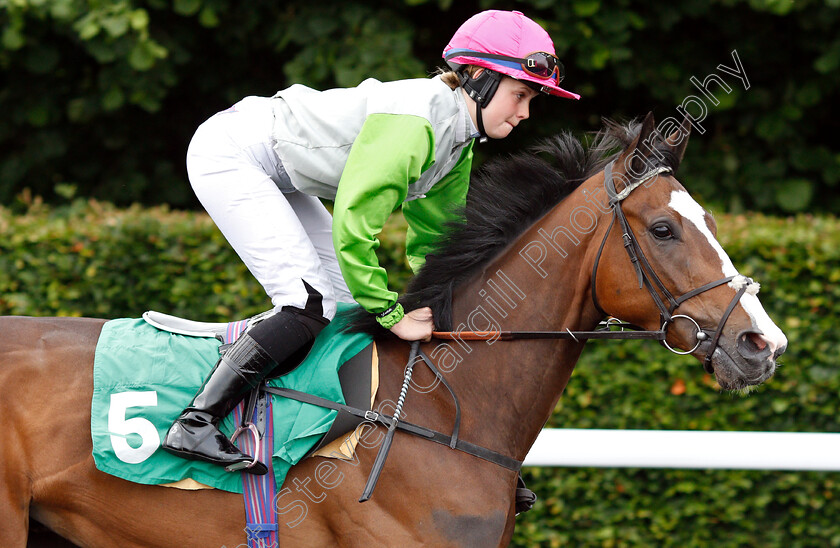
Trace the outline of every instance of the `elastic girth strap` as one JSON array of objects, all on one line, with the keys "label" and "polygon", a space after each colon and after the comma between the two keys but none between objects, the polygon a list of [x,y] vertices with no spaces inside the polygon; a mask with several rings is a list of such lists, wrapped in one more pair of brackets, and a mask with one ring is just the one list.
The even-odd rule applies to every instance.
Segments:
[{"label": "elastic girth strap", "polygon": [[453,427],[453,431],[450,443],[450,448],[455,449],[457,444],[460,427],[461,415],[461,410],[459,401],[454,391],[441,373],[424,352],[420,349],[419,354],[423,360],[450,393],[453,399],[455,406],[455,421]]}]

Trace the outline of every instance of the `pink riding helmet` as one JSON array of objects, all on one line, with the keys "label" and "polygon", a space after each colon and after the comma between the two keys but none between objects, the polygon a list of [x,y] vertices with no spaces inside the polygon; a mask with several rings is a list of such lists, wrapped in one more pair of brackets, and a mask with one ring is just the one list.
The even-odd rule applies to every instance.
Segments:
[{"label": "pink riding helmet", "polygon": [[[563,67],[556,58],[553,42],[548,34],[541,26],[518,11],[487,10],[471,17],[458,29],[444,50],[443,57],[455,70],[461,65],[474,65],[493,70],[518,80],[538,84],[540,91],[565,98],[580,99],[579,95],[560,88],[559,83],[563,76]],[[544,74],[539,75],[526,72],[529,67]]]}]

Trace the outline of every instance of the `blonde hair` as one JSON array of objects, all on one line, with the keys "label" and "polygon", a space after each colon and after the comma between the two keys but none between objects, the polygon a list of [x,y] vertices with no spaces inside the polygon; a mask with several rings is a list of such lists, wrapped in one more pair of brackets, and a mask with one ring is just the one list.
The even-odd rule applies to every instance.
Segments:
[{"label": "blonde hair", "polygon": [[[459,74],[449,69],[438,68],[434,74],[435,75],[440,75],[442,81],[447,84],[450,88],[454,90],[461,86],[460,78]],[[465,70],[467,75],[472,76],[480,67],[473,65],[468,65]]]}]

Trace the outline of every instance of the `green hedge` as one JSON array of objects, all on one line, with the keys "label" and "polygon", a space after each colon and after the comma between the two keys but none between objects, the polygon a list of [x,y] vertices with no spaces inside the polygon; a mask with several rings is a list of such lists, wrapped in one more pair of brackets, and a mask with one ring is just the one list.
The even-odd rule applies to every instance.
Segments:
[{"label": "green hedge", "polygon": [[[18,215],[0,207],[0,314],[90,316],[106,318],[135,317],[150,309],[206,321],[224,321],[253,314],[272,307],[268,298],[205,213],[171,211],[164,206],[143,209],[137,205],[122,210],[104,202],[76,200],[69,206],[57,208],[43,204],[39,199],[27,198],[28,214]],[[396,244],[404,227],[403,218],[394,218],[383,237],[382,264],[393,273],[394,287],[403,287],[409,276],[403,246]]]},{"label": "green hedge", "polygon": [[164,208],[118,210],[108,204],[78,201],[68,208],[52,210],[35,204],[25,216],[13,216],[4,211],[0,216],[0,312],[7,314],[113,317],[138,316],[146,309],[193,316],[197,319],[227,317],[254,312],[259,308],[261,288],[246,276],[247,271],[206,216],[191,213],[171,212]]},{"label": "green hedge", "polygon": [[[239,0],[7,0],[0,3],[0,203],[9,204],[25,187],[57,204],[69,196],[92,197],[122,203],[170,204],[187,209],[198,205],[185,181],[184,155],[195,128],[210,116],[248,95],[268,95],[295,83],[325,88],[356,85],[366,78],[391,79],[421,77],[443,63],[440,53],[460,24],[476,12],[487,8],[520,10],[546,28],[567,71],[563,86],[582,95],[582,101],[534,100],[530,119],[508,138],[476,148],[476,165],[499,153],[515,151],[562,130],[591,131],[600,127],[600,117],[633,118],[655,110],[658,121],[677,114],[680,104],[699,120],[686,161],[699,182],[697,193],[729,211],[800,212],[813,210],[840,214],[840,150],[837,137],[838,95],[840,88],[840,3],[836,0],[748,0],[631,2],[627,0],[389,0],[348,0],[325,2],[306,0],[248,0],[246,10]],[[748,84],[720,68],[737,68],[731,52],[736,51]]]},{"label": "green hedge", "polygon": [[[741,272],[762,282],[761,301],[789,338],[790,346],[775,377],[747,397],[720,392],[696,360],[672,355],[654,343],[591,342],[548,426],[552,427],[839,432],[837,413],[840,376],[835,357],[840,337],[835,326],[840,310],[840,222],[836,218],[803,216],[787,219],[749,215],[719,216],[720,238]],[[137,316],[148,308],[205,320],[225,320],[267,309],[268,299],[205,215],[170,211],[165,208],[119,209],[104,203],[78,201],[65,208],[51,208],[32,202],[26,215],[16,216],[0,208],[0,313],[38,315]],[[541,498],[532,511],[519,517],[514,546],[763,546],[840,546],[840,477],[835,473],[634,469],[528,468],[524,477]],[[398,219],[383,233],[383,257],[401,285],[407,277],[401,246],[402,220]]]}]

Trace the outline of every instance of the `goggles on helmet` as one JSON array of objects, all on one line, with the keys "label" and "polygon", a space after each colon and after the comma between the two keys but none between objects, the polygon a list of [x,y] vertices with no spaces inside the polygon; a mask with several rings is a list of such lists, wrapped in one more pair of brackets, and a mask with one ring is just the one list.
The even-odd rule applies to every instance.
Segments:
[{"label": "goggles on helmet", "polygon": [[565,76],[563,64],[552,54],[545,52],[535,52],[521,58],[464,49],[453,49],[448,52],[443,59],[448,60],[461,56],[485,59],[490,59],[510,68],[521,70],[534,77],[545,79],[552,79],[558,86]]}]

